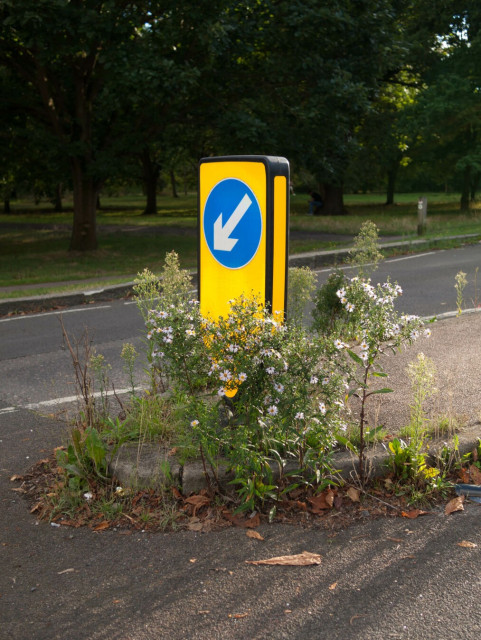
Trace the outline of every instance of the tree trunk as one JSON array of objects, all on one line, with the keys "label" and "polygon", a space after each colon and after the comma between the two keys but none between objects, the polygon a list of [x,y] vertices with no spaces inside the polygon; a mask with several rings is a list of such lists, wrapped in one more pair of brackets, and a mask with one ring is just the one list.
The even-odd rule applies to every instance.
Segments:
[{"label": "tree trunk", "polygon": [[11,213],[10,199],[9,198],[5,198],[4,201],[4,213],[7,214]]},{"label": "tree trunk", "polygon": [[461,211],[465,211],[469,210],[470,191],[471,183],[471,170],[470,166],[466,166],[464,170],[462,192],[461,196],[460,207]]},{"label": "tree trunk", "polygon": [[73,190],[74,210],[72,235],[69,249],[73,251],[80,251],[93,250],[97,249],[96,218],[96,207],[98,191],[98,185],[92,177],[86,175],[81,158],[73,158],[72,163]]},{"label": "tree trunk", "polygon": [[177,188],[174,170],[170,168],[170,176],[172,191],[172,197],[174,198],[178,198]]},{"label": "tree trunk", "polygon": [[60,183],[56,185],[53,199],[54,211],[57,212],[61,212],[63,211],[62,200],[62,186]]},{"label": "tree trunk", "polygon": [[387,172],[387,190],[386,205],[394,205],[394,199],[395,187],[398,170],[399,165],[397,163],[394,167],[390,168]]},{"label": "tree trunk", "polygon": [[160,167],[157,162],[152,161],[150,154],[149,149],[145,148],[142,153],[141,158],[143,174],[143,180],[146,197],[146,206],[142,215],[157,215],[157,185],[160,172]]},{"label": "tree trunk", "polygon": [[342,215],[348,213],[343,202],[343,186],[326,184],[324,186],[324,196],[323,215]]},{"label": "tree trunk", "polygon": [[470,201],[475,203],[476,199],[476,194],[478,189],[481,176],[481,174],[479,171],[475,171],[471,179],[470,194]]}]

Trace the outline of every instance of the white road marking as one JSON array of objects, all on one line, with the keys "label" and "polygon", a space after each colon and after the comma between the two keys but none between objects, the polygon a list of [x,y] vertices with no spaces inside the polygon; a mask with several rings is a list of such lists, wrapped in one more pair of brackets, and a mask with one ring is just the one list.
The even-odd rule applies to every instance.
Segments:
[{"label": "white road marking", "polygon": [[[7,407],[0,410],[0,415],[12,413],[21,410],[33,410],[65,404],[69,404],[81,400],[79,396],[75,395],[47,400],[34,403],[30,403],[13,407]],[[96,392],[91,395],[96,398],[104,396],[123,395],[131,393],[133,391],[143,391],[145,387],[135,387],[134,389],[130,388],[126,388],[117,390],[112,390],[105,392]]]},{"label": "white road marking", "polygon": [[[415,259],[427,256],[434,254],[438,254],[445,250],[438,251],[434,251],[428,252],[421,254],[415,254],[415,255],[389,259],[385,260],[385,263],[390,263],[405,260]],[[322,269],[312,271],[315,273],[324,273],[332,271],[337,267],[329,267]],[[336,268],[342,270],[353,269],[357,268],[356,266],[346,265],[341,265]],[[369,266],[373,263],[369,263],[369,264],[365,266]]]},{"label": "white road marking", "polygon": [[68,309],[49,312],[33,314],[25,315],[14,316],[0,319],[0,322],[5,322],[42,317],[54,315],[60,315],[70,313],[75,313],[79,312],[96,310],[101,309],[107,309],[111,308],[111,305],[104,305],[100,306],[72,309]]}]

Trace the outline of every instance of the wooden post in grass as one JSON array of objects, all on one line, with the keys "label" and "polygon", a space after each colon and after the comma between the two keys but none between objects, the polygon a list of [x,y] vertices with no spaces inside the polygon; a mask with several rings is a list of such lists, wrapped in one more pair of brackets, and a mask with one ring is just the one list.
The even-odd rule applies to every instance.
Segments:
[{"label": "wooden post in grass", "polygon": [[424,235],[426,230],[427,212],[427,197],[421,197],[418,201],[418,226],[417,228],[418,236]]}]

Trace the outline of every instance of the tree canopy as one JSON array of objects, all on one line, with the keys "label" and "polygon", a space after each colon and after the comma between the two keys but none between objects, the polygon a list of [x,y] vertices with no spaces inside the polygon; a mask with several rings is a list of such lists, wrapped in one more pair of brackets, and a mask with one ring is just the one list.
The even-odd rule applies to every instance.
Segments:
[{"label": "tree canopy", "polygon": [[343,213],[343,184],[366,185],[388,184],[388,203],[393,201],[395,181],[400,165],[416,162],[416,151],[422,149],[440,178],[457,177],[463,189],[463,207],[475,191],[481,172],[479,109],[481,9],[475,0],[262,0],[160,1],[95,0],[3,0],[0,6],[0,68],[2,132],[1,181],[4,199],[18,185],[40,183],[53,194],[58,184],[71,186],[75,200],[70,249],[81,250],[96,248],[96,202],[104,181],[128,175],[143,182],[148,199],[145,212],[156,213],[156,185],[161,169],[173,170],[175,162],[196,163],[202,155],[247,153],[284,155],[311,176],[315,187],[324,190],[326,212]]}]

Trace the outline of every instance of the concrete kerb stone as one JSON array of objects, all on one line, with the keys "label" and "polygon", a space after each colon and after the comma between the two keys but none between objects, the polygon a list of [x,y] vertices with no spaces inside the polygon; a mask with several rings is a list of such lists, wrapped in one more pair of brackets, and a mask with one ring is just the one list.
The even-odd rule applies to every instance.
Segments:
[{"label": "concrete kerb stone", "polygon": [[[70,293],[32,296],[23,298],[13,298],[0,300],[0,316],[25,312],[42,312],[53,308],[78,306],[94,302],[102,302],[130,296],[135,283],[130,282],[121,284],[89,289]],[[295,267],[307,266],[312,269],[337,264],[348,255],[350,248],[308,252],[293,255],[289,257],[289,267]],[[454,236],[428,239],[416,239],[408,241],[391,242],[379,244],[381,249],[388,249],[418,247],[442,243],[447,240],[457,240],[461,241],[479,237],[479,234],[467,234]],[[196,272],[191,272],[193,282],[197,280]]]},{"label": "concrete kerb stone", "polygon": [[[135,489],[146,488],[162,489],[172,485],[177,487],[186,496],[197,493],[216,484],[213,471],[207,467],[207,480],[203,464],[200,460],[188,461],[182,466],[171,452],[158,446],[150,444],[139,445],[130,443],[120,447],[109,466],[109,470],[122,487]],[[354,453],[346,450],[335,453],[332,462],[332,467],[335,471],[334,477],[341,481],[357,483],[358,477],[358,459]],[[366,475],[371,478],[381,478],[389,471],[389,455],[384,444],[377,444],[366,449]],[[479,435],[480,421],[474,421],[459,433],[458,455],[462,456],[471,452],[476,446]],[[233,492],[231,482],[233,475],[229,473],[226,464],[219,463],[216,469],[216,475],[220,490],[225,493]],[[430,442],[430,451],[429,458],[432,464],[445,443],[441,438]],[[280,478],[280,469],[273,461],[271,468],[274,482]],[[296,470],[295,463],[289,462],[284,469],[284,474]]]}]

